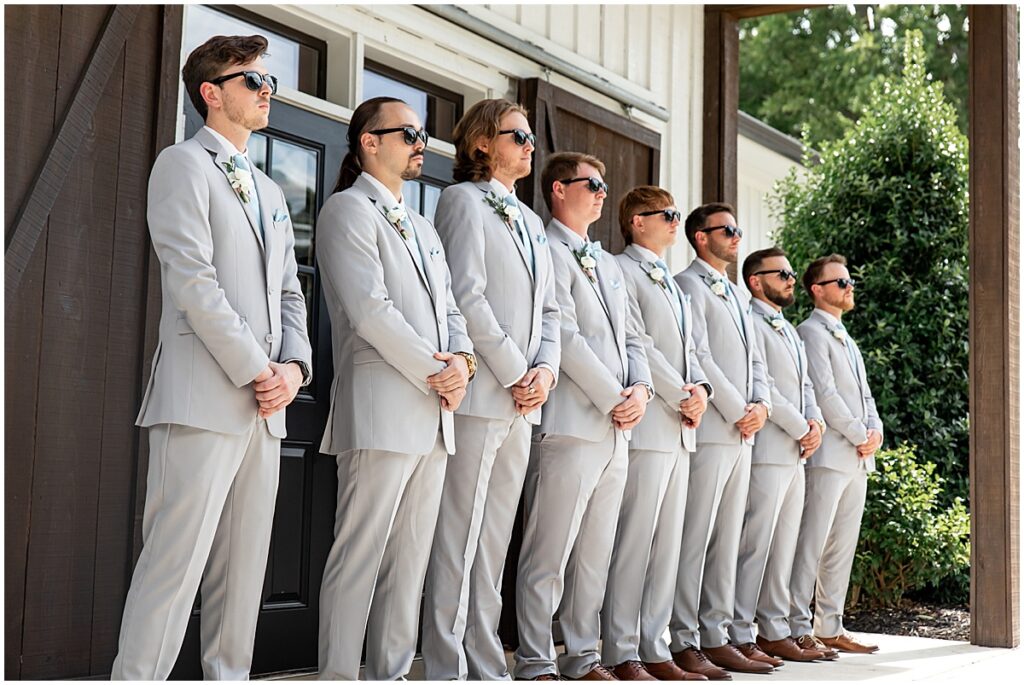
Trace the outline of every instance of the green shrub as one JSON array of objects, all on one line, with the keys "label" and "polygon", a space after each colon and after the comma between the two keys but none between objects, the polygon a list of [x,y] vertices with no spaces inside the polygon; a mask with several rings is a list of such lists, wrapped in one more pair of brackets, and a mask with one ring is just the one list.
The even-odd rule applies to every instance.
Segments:
[{"label": "green shrub", "polygon": [[966,593],[969,588],[969,518],[962,501],[956,497],[947,509],[939,501],[943,480],[935,474],[935,464],[918,461],[912,448],[905,445],[891,450],[881,450],[876,456],[877,471],[869,478],[866,504],[859,543],[851,576],[849,605],[895,606],[907,591],[943,587],[948,601],[962,603],[967,601]]},{"label": "green shrub", "polygon": [[[967,140],[958,130],[956,112],[943,96],[941,85],[931,83],[924,69],[920,33],[908,32],[903,75],[877,86],[863,116],[841,140],[821,146],[821,165],[809,165],[804,181],[792,175],[779,184],[773,201],[782,223],[775,237],[799,271],[816,258],[836,251],[846,256],[857,285],[857,308],[843,319],[864,353],[870,385],[885,427],[886,445],[912,444],[922,458],[935,463],[949,490],[941,496],[947,507],[956,498],[968,499],[968,195]],[[810,300],[801,290],[796,321],[810,312]]]}]

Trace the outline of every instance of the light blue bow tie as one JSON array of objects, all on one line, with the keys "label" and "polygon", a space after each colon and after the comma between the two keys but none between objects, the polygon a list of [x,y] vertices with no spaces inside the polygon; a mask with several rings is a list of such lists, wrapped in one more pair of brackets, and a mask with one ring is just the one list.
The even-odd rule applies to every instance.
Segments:
[{"label": "light blue bow tie", "polygon": [[587,241],[583,247],[584,253],[596,259],[599,259],[603,253],[602,247],[600,241]]}]

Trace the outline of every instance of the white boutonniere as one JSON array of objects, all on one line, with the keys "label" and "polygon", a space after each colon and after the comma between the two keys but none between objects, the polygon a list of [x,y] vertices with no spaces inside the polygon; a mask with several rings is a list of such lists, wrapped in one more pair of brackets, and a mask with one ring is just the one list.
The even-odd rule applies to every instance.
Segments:
[{"label": "white boutonniere", "polygon": [[829,327],[826,323],[826,327],[835,339],[836,339],[843,344],[846,345],[846,338],[847,338],[845,330],[843,330],[837,327]]},{"label": "white boutonniere", "polygon": [[504,197],[500,197],[492,190],[485,195],[484,200],[507,225],[511,228],[513,224],[521,215],[519,208],[508,203],[508,196]]},{"label": "white boutonniere", "polygon": [[665,281],[665,271],[656,265],[651,265],[651,268],[646,272],[651,281],[659,286],[663,289],[667,289],[668,285]]},{"label": "white boutonniere", "polygon": [[407,213],[404,206],[398,205],[394,207],[386,209],[384,213],[386,218],[398,231],[404,240],[409,240],[409,233],[405,228],[403,223],[407,217]]},{"label": "white boutonniere", "polygon": [[726,298],[728,290],[724,278],[720,277],[716,277],[709,275],[702,275],[702,278],[714,295],[724,298]]},{"label": "white boutonniere", "polygon": [[585,275],[591,283],[597,283],[596,272],[597,260],[601,254],[601,246],[599,241],[597,242],[588,242],[579,248],[571,251],[573,254]]},{"label": "white boutonniere", "polygon": [[239,196],[243,203],[248,203],[254,188],[254,181],[251,171],[237,167],[233,159],[222,163],[225,168],[227,173],[227,177],[232,188]]},{"label": "white boutonniere", "polygon": [[777,332],[781,332],[784,327],[784,320],[780,313],[774,316],[764,315],[763,317],[766,322]]}]

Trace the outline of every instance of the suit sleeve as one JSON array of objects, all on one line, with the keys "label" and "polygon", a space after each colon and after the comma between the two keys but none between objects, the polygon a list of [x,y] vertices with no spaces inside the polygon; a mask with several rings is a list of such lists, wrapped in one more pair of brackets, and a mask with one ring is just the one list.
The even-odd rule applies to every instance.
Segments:
[{"label": "suit sleeve", "polygon": [[210,190],[206,175],[197,166],[196,158],[178,146],[164,150],[158,157],[151,174],[147,198],[147,216],[153,247],[161,264],[168,293],[176,308],[182,312],[195,333],[235,386],[244,387],[269,365],[269,358],[247,324],[232,307],[219,283],[213,260],[214,247],[209,217]]},{"label": "suit sleeve", "polygon": [[[307,308],[298,274],[298,270],[294,249],[295,239],[290,214],[285,225],[284,265],[280,290],[281,300],[282,344],[279,357],[283,362],[297,361],[302,363],[309,374],[302,383],[306,386],[312,379],[312,350],[306,326],[307,318]],[[287,206],[283,193],[280,189],[282,208]]]},{"label": "suit sleeve", "polygon": [[451,270],[455,275],[452,284],[453,295],[466,322],[466,329],[473,341],[476,353],[488,366],[502,386],[508,388],[515,384],[528,370],[528,363],[523,353],[499,325],[485,294],[487,284],[485,239],[482,213],[476,204],[486,209],[482,193],[478,203],[474,203],[461,187],[443,191],[435,212],[435,225],[444,245]]},{"label": "suit sleeve", "polygon": [[884,437],[883,424],[878,414],[876,404],[867,381],[866,370],[863,360],[863,356],[860,351],[858,345],[857,352],[865,382],[864,381],[865,402],[867,410],[866,421],[867,428],[876,430]]},{"label": "suit sleeve", "polygon": [[[654,340],[647,332],[637,293],[638,285],[631,275],[624,279],[627,290],[627,301],[630,319],[637,334],[643,342],[653,386],[657,395],[663,398],[669,406],[678,409],[680,403],[689,397],[689,393],[681,388],[685,383],[679,370],[675,368],[655,346]],[[631,375],[631,382],[636,382]]]},{"label": "suit sleeve", "polygon": [[[766,380],[770,388],[770,398],[773,410],[769,421],[773,422],[795,440],[798,440],[805,436],[809,429],[808,422],[801,413],[798,407],[794,405],[779,391],[766,362],[764,366],[767,376]],[[767,326],[752,322],[759,355],[762,360],[767,360],[766,345],[768,344],[765,338],[770,335],[778,335],[778,333],[769,330]]]},{"label": "suit sleeve", "polygon": [[592,350],[579,330],[574,299],[572,293],[572,276],[570,269],[575,267],[574,259],[567,250],[553,245],[551,251],[554,264],[556,299],[561,314],[560,327],[561,349],[561,371],[573,379],[600,412],[606,415],[624,399],[620,394],[623,387]]},{"label": "suit sleeve", "polygon": [[[644,338],[648,337],[643,331],[642,317],[639,313],[639,309],[632,309],[629,304],[630,298],[627,292],[627,305],[625,313],[625,343],[628,368],[628,384],[646,383],[654,388],[652,376],[646,351]],[[619,268],[619,278],[625,280],[624,275]],[[653,339],[650,347],[653,349]]]},{"label": "suit sleeve", "polygon": [[[805,417],[807,420],[816,419],[826,424],[820,408],[817,402],[815,390],[809,371],[803,377],[802,389],[804,397]],[[802,346],[806,347],[801,338],[795,337],[796,340],[800,341]],[[805,360],[806,362],[806,351],[804,348]]]},{"label": "suit sleeve", "polygon": [[706,293],[700,291],[704,286],[695,287],[690,279],[677,276],[677,283],[684,292],[690,295],[693,318],[692,332],[695,346],[702,370],[715,390],[711,403],[722,415],[728,423],[733,424],[741,419],[746,413],[747,401],[743,394],[735,387],[715,361],[710,351],[707,332],[706,309],[708,302]]},{"label": "suit sleeve", "polygon": [[[444,266],[445,282],[446,312],[449,338],[448,345],[449,351],[474,353],[474,347],[471,339],[467,332],[466,321],[457,305],[451,286],[451,274],[442,243],[441,249],[441,255]],[[436,230],[431,226],[431,230],[437,236]],[[441,243],[438,235],[438,243]]]},{"label": "suit sleeve", "polygon": [[690,322],[691,333],[686,338],[686,343],[687,367],[689,372],[687,382],[695,385],[706,384],[708,386],[708,401],[714,397],[714,386],[708,379],[700,363],[696,345],[692,332],[693,314],[689,295],[683,294],[681,298],[683,303],[685,319]]},{"label": "suit sleeve", "polygon": [[357,204],[358,196],[346,198],[341,194],[334,194],[325,204],[318,221],[317,258],[328,301],[339,302],[357,334],[371,344],[386,362],[397,370],[425,395],[431,393],[425,378],[444,369],[446,365],[432,356],[437,350],[435,345],[421,336],[405,319],[389,297],[377,242],[376,220],[370,212],[375,211],[368,202],[365,208]]},{"label": "suit sleeve", "polygon": [[537,366],[545,365],[553,372],[554,378],[552,389],[557,386],[561,359],[560,321],[561,318],[555,291],[554,249],[546,242],[545,246],[548,251],[548,265],[546,277],[547,286],[544,290],[541,318],[541,341],[539,350],[533,364]]},{"label": "suit sleeve", "polygon": [[840,395],[836,386],[834,373],[828,348],[829,342],[825,336],[802,325],[798,330],[804,340],[807,354],[809,374],[813,383],[818,401],[818,406],[828,427],[838,431],[853,445],[859,445],[867,440],[867,427],[850,409]]}]

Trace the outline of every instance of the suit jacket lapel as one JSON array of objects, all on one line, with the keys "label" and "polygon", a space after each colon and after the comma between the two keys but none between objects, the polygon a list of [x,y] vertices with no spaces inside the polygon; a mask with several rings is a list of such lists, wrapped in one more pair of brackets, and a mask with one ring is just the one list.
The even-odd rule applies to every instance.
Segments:
[{"label": "suit jacket lapel", "polygon": [[[439,300],[437,293],[444,292],[444,284],[434,263],[432,249],[425,243],[430,232],[424,226],[425,220],[418,215],[410,212],[408,216],[416,232],[416,236],[423,262],[426,281],[431,298],[436,304]],[[409,244],[410,251],[415,248]]]},{"label": "suit jacket lapel", "polygon": [[634,261],[652,287],[656,287],[661,291],[667,302],[685,346],[685,320],[683,313],[681,299],[669,289],[667,281],[672,278],[667,272],[664,276],[666,286],[659,285],[650,278],[649,271],[644,265],[648,264],[652,269],[655,265],[644,259],[638,252],[632,243],[623,250],[628,257]]},{"label": "suit jacket lapel", "polygon": [[268,266],[276,243],[276,225],[273,219],[273,208],[276,204],[279,194],[271,179],[257,169],[253,169],[253,175],[260,201],[260,211],[263,223],[264,255]]},{"label": "suit jacket lapel", "polygon": [[[227,177],[228,172],[226,166],[233,163],[231,154],[213,136],[202,128],[193,136],[202,146],[214,156],[214,164],[224,176],[225,184],[228,191],[236,198],[243,210],[259,246],[265,253],[265,248],[257,218],[251,202],[243,202],[239,194],[235,191]],[[254,171],[253,175],[254,181],[257,175]]]},{"label": "suit jacket lapel", "polygon": [[[493,218],[493,222],[501,227],[513,244],[521,259],[532,281],[536,284],[536,279],[530,267],[529,258],[523,245],[515,234],[516,230],[515,226],[504,221],[490,205],[483,199],[487,193],[495,192],[490,183],[481,181],[476,183],[477,187],[482,191],[484,195],[481,199],[485,204],[486,208],[486,215]],[[525,218],[525,215],[520,207],[520,214],[523,225],[529,233]]]}]

